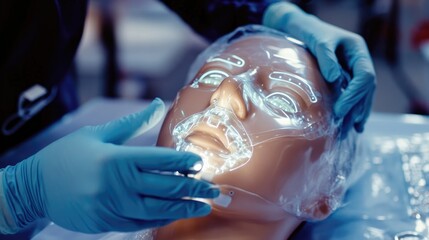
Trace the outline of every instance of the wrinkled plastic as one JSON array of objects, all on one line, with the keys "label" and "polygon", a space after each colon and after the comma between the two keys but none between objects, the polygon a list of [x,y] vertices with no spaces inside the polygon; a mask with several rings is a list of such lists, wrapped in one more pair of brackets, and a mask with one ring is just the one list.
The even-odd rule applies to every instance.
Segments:
[{"label": "wrinkled plastic", "polygon": [[[180,151],[190,151],[198,154],[204,159],[204,169],[196,176],[219,184],[227,195],[246,195],[254,205],[235,202],[232,196],[214,204],[224,208],[234,207],[239,208],[266,208],[281,215],[289,213],[307,220],[321,219],[340,205],[343,194],[347,187],[354,160],[355,137],[352,133],[341,139],[338,125],[342,123],[334,121],[332,93],[321,75],[315,60],[305,47],[303,43],[281,32],[257,25],[251,25],[240,28],[221,38],[209,47],[197,58],[190,71],[188,84],[178,94],[165,121],[157,144],[174,148]],[[269,185],[262,188],[274,188],[270,193],[264,190],[255,191],[246,184],[235,185],[216,180],[227,174],[242,173],[248,177],[258,178],[248,167],[262,164],[260,168],[272,167],[271,172],[282,171],[282,176],[273,175]],[[315,201],[324,197],[323,203],[328,210],[319,210]],[[282,147],[270,149],[270,144],[283,143]],[[277,156],[270,156],[272,150],[280,152]],[[300,162],[297,167],[293,161]]]},{"label": "wrinkled plastic", "polygon": [[337,212],[324,221],[316,223],[310,223],[300,230],[295,239],[326,239],[335,240],[346,239],[359,240],[363,239],[374,240],[429,240],[429,132],[415,134],[365,137],[365,151],[360,151],[359,157],[365,164],[365,172],[351,189],[345,198],[348,205]]}]

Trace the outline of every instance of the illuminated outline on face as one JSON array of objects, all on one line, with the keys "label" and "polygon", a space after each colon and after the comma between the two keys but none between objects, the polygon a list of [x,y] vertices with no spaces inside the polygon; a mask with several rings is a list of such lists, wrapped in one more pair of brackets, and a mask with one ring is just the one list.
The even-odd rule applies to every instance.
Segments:
[{"label": "illuminated outline on face", "polygon": [[231,55],[231,56],[225,59],[220,57],[212,57],[207,60],[207,62],[213,62],[217,61],[232,65],[232,66],[237,67],[241,67],[245,66],[245,60],[240,57],[236,55]]}]

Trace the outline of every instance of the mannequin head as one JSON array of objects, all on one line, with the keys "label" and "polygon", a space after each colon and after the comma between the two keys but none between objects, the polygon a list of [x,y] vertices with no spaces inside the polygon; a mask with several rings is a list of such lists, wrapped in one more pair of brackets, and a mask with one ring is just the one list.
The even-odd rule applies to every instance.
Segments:
[{"label": "mannequin head", "polygon": [[[315,60],[302,43],[279,32],[259,26],[245,26],[220,39],[199,56],[191,69],[190,82],[178,94],[164,121],[157,144],[199,154],[205,163],[203,169],[196,177],[211,181],[220,186],[222,195],[211,203],[214,211],[206,218],[182,220],[159,230],[160,239],[168,239],[169,234],[177,239],[189,239],[185,236],[199,236],[206,239],[217,238],[215,229],[221,230],[226,239],[253,239],[286,239],[303,220],[318,220],[326,217],[339,205],[352,164],[350,157],[353,151],[353,142],[348,138],[339,138],[338,124],[333,120],[332,109],[333,103],[332,94],[321,75]],[[240,229],[245,225],[252,226],[250,230]]]}]

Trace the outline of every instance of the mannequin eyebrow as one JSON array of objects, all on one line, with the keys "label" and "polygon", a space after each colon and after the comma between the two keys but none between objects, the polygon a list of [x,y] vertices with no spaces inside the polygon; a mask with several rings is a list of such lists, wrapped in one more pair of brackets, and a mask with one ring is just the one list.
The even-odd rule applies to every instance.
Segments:
[{"label": "mannequin eyebrow", "polygon": [[305,92],[311,102],[313,103],[317,102],[317,98],[313,88],[308,82],[307,80],[293,74],[292,74],[285,72],[281,72],[278,71],[270,73],[269,78],[273,81],[281,82],[287,84],[291,84]]},{"label": "mannequin eyebrow", "polygon": [[245,66],[246,63],[244,59],[234,54],[229,57],[225,58],[220,56],[214,57],[210,57],[207,61],[208,63],[213,62],[219,62],[223,63],[237,67],[241,67]]},{"label": "mannequin eyebrow", "polygon": [[226,77],[230,75],[231,74],[223,70],[211,69],[212,70],[205,71],[205,73],[198,78],[202,79],[207,76],[210,75],[221,76],[219,77],[223,76]]}]

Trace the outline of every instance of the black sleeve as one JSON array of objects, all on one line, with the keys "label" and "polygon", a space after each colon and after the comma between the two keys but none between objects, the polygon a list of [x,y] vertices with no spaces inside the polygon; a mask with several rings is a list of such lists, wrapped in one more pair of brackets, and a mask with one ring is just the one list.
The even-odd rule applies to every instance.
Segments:
[{"label": "black sleeve", "polygon": [[[66,113],[77,107],[78,102],[76,90],[74,86],[75,82],[72,78],[70,73],[74,57],[83,32],[87,6],[87,0],[50,0],[21,2],[12,0],[0,1],[0,154],[26,139],[37,132],[46,127]],[[48,92],[47,96],[56,96],[41,108],[41,103],[24,106],[25,91],[36,85],[40,85]],[[0,166],[14,163],[1,162]]]},{"label": "black sleeve", "polygon": [[196,0],[192,1],[186,0],[161,0],[165,5],[175,12],[196,32],[204,37],[208,40],[212,41],[223,35],[232,31],[239,26],[249,24],[261,24],[264,11],[271,3],[279,1],[280,0],[253,0],[249,1],[245,0]]}]

